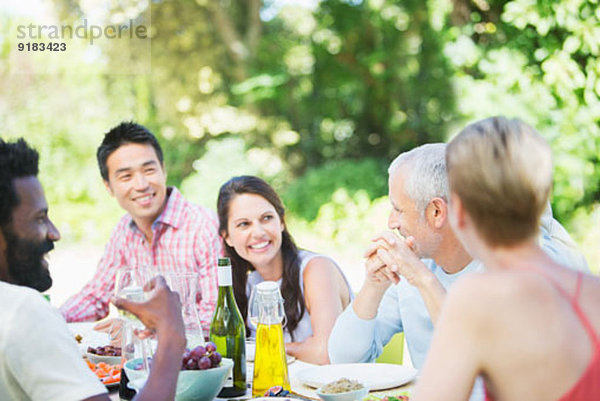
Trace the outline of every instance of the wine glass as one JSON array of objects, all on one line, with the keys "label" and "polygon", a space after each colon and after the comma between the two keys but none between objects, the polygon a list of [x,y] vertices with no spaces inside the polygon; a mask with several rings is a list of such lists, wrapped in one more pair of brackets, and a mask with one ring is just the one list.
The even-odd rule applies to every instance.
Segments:
[{"label": "wine glass", "polygon": [[197,303],[198,286],[199,274],[191,272],[179,273],[172,272],[164,274],[167,283],[171,290],[178,293],[182,307],[182,315],[185,327],[187,342],[187,347],[191,349],[198,345],[203,345],[205,342],[205,337],[203,332],[203,328],[200,322]]},{"label": "wine glass", "polygon": [[[142,359],[142,368],[147,371],[149,370],[148,359],[152,355],[150,343],[147,339],[140,339],[135,333],[136,330],[140,331],[144,329],[144,325],[138,320],[136,316],[119,308],[119,313],[122,317],[120,331],[122,347],[122,355],[124,360],[139,357]],[[121,298],[136,302],[143,302],[147,298],[144,289],[145,284],[149,281],[151,275],[147,269],[142,268],[136,269],[127,267],[118,269],[115,278],[115,296]]]},{"label": "wine glass", "polygon": [[[121,268],[116,271],[115,286],[115,296],[118,298],[122,298],[136,302],[142,302],[146,299],[144,291],[144,286],[148,280],[148,275],[145,269]],[[132,320],[136,320],[138,318],[126,311],[119,309],[118,312],[124,318]]]},{"label": "wine glass", "polygon": [[257,289],[255,285],[252,288],[251,294],[248,301],[248,323],[254,335],[257,328],[259,321],[259,304],[257,301]]}]

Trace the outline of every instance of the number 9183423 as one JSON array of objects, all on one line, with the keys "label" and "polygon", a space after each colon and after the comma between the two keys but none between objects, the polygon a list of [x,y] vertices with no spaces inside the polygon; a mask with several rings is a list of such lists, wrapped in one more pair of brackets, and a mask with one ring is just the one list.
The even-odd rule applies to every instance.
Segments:
[{"label": "number 9183423", "polygon": [[39,43],[35,42],[31,43],[27,42],[25,43],[18,43],[17,47],[18,51],[66,51],[67,47],[65,42],[49,42],[45,43],[43,42]]}]

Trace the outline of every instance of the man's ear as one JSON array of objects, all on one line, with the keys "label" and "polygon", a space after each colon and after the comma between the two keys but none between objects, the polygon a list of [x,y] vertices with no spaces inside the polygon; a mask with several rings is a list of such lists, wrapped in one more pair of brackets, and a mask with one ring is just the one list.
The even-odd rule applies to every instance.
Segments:
[{"label": "man's ear", "polygon": [[113,192],[109,182],[108,180],[103,180],[103,182],[105,186],[105,188],[110,195],[114,197],[114,192]]},{"label": "man's ear", "polygon": [[436,229],[440,229],[446,223],[448,216],[448,206],[446,202],[441,198],[437,197],[432,199],[428,205],[426,212],[428,219],[431,223]]}]

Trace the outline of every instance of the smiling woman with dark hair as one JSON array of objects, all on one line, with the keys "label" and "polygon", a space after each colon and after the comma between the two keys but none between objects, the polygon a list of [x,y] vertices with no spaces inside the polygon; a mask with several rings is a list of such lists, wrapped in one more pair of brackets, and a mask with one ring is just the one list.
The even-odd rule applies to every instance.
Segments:
[{"label": "smiling woman with dark hair", "polygon": [[529,126],[517,120],[493,117],[468,126],[448,144],[446,156],[450,190],[450,222],[459,239],[471,255],[484,263],[487,272],[463,277],[449,292],[435,330],[434,338],[417,387],[415,400],[466,401],[477,375],[484,379],[487,400],[542,400],[583,401],[600,400],[600,279],[560,265],[542,250],[537,239],[540,218],[546,206],[552,183],[552,161],[550,148],[544,139]]},{"label": "smiling woman with dark hair", "polygon": [[252,288],[263,280],[278,281],[284,298],[287,321],[284,331],[287,352],[303,361],[322,364],[329,362],[327,351],[327,340],[336,318],[350,302],[351,290],[341,270],[330,258],[302,250],[298,250],[285,225],[283,205],[276,192],[262,179],[252,176],[233,177],[221,187],[217,203],[220,233],[224,240],[226,253],[232,260],[234,293],[242,314],[247,322],[248,298]]}]

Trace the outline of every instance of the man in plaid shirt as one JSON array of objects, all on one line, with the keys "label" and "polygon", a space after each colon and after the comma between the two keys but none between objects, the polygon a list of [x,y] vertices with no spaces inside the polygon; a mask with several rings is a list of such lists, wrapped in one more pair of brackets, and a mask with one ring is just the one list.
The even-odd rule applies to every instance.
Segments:
[{"label": "man in plaid shirt", "polygon": [[94,276],[79,293],[71,297],[61,306],[60,310],[68,322],[93,321],[103,318],[108,314],[108,302],[114,290],[116,272],[120,267],[149,268],[163,275],[176,272],[185,273],[193,272],[198,274],[198,314],[203,328],[208,330],[216,302],[218,290],[216,275],[216,260],[222,253],[222,244],[218,234],[218,221],[215,213],[186,201],[176,188],[167,186],[162,151],[155,137],[144,127],[134,123],[124,122],[109,131],[97,151],[97,157],[102,177],[108,191],[128,213],[119,222],[113,231]]}]

